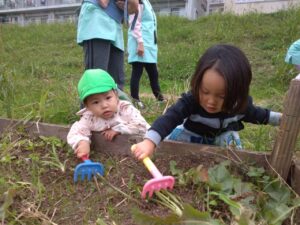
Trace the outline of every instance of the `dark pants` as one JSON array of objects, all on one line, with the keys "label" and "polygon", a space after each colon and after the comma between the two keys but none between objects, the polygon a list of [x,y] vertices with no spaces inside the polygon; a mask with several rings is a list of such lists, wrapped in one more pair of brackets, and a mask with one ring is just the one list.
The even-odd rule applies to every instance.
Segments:
[{"label": "dark pants", "polygon": [[110,41],[101,39],[92,39],[83,42],[85,69],[92,69],[99,68],[104,70],[108,72],[114,79],[117,84],[119,89],[123,90],[125,82],[124,63],[124,52],[112,45]]},{"label": "dark pants", "polygon": [[153,93],[157,100],[163,100],[163,96],[162,96],[159,84],[158,77],[158,72],[156,63],[151,63],[133,62],[132,65],[132,70],[130,84],[130,90],[132,98],[139,100],[139,83],[143,72],[143,68],[145,68],[147,72],[150,81],[150,85]]}]

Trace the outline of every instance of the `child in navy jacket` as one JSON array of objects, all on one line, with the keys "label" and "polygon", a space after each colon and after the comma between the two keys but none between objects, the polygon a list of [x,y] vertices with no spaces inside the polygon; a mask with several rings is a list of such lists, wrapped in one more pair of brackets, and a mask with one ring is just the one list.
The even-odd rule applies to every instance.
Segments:
[{"label": "child in navy jacket", "polygon": [[165,138],[171,140],[203,144],[210,144],[225,147],[233,145],[241,150],[242,146],[238,132],[244,128],[243,122],[247,122],[257,124],[264,124],[279,125],[282,114],[264,108],[258,107],[253,104],[252,99],[249,95],[249,88],[252,77],[251,67],[247,58],[239,48],[231,45],[220,44],[209,48],[200,59],[197,65],[196,70],[191,80],[190,91],[182,95],[181,98],[153,123],[151,127],[146,134],[144,140],[136,145],[134,152],[135,157],[140,160],[152,154],[156,146]]}]

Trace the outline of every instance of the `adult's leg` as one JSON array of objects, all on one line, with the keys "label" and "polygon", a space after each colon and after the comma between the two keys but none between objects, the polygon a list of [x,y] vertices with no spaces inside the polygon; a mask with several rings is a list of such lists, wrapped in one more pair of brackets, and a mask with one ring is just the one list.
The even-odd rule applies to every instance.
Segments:
[{"label": "adult's leg", "polygon": [[[120,58],[114,60],[121,60],[119,64],[123,65],[124,57],[122,52],[120,57],[120,53],[115,53],[117,54],[111,53],[112,48],[111,50],[112,45],[111,45],[110,41],[99,39],[92,39],[83,42],[85,69],[94,69],[98,68],[102,69],[106,71],[113,77],[119,88],[120,88],[120,83],[122,83],[121,86],[123,86],[124,82],[123,80],[123,83],[119,81],[117,75],[116,77],[116,73],[118,76],[120,69],[114,70],[111,67],[111,54],[113,57]],[[118,90],[119,99],[131,101],[129,97],[123,92],[120,90]],[[84,107],[82,103],[81,104],[80,108]],[[123,70],[122,68],[122,73],[124,74]]]},{"label": "adult's leg", "polygon": [[[110,65],[111,45],[110,41],[99,39],[91,39],[93,40],[84,41],[83,45],[85,60],[85,69],[92,69],[99,68],[104,70],[108,72],[113,77],[115,81],[118,85],[119,87],[119,83],[113,74],[118,74],[118,72],[111,72],[111,70],[109,66]],[[125,100],[131,101],[129,97],[123,92],[119,89],[118,92],[120,99]],[[122,64],[123,66],[123,53],[121,58]]]},{"label": "adult's leg", "polygon": [[164,100],[164,98],[162,94],[161,95],[161,90],[159,85],[158,76],[157,64],[155,63],[144,63],[145,68],[147,72],[150,81],[150,85],[153,93],[156,99],[160,101]]},{"label": "adult's leg", "polygon": [[130,89],[131,97],[134,99],[139,100],[139,84],[143,71],[143,63],[137,62],[133,62],[132,65],[132,70],[130,84]]},{"label": "adult's leg", "polygon": [[[110,50],[110,44],[108,41],[100,39],[90,39],[92,40],[87,40],[83,42],[84,62],[85,66],[85,70],[90,69],[94,69],[99,68],[105,70],[107,70],[108,64],[108,57]],[[84,108],[84,104],[80,101],[80,109]]]},{"label": "adult's leg", "polygon": [[111,45],[109,41],[101,39],[92,39],[83,42],[84,58],[85,65],[85,69],[94,69],[98,68],[102,69],[106,71],[108,70],[110,51],[111,49]]},{"label": "adult's leg", "polygon": [[107,72],[108,71],[114,79],[117,84],[119,89],[123,90],[125,83],[124,61],[124,52],[111,44],[109,57],[108,68]]}]

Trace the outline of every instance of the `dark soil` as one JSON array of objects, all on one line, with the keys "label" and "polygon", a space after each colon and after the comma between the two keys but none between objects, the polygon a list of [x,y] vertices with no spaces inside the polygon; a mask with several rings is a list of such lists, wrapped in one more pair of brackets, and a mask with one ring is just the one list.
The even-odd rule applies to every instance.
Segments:
[{"label": "dark soil", "polygon": [[[74,183],[73,179],[74,169],[80,161],[76,159],[71,149],[65,144],[61,147],[55,147],[60,161],[66,163],[64,172],[57,167],[47,164],[46,161],[53,161],[51,145],[42,144],[40,139],[33,140],[19,136],[16,142],[11,140],[12,147],[2,146],[1,158],[8,154],[10,159],[0,163],[0,194],[13,189],[14,197],[3,224],[58,224],[62,225],[95,224],[101,224],[100,219],[108,224],[137,225],[132,215],[132,210],[137,208],[143,212],[151,215],[163,217],[169,215],[170,211],[149,199],[145,200],[141,199],[140,193],[145,182],[152,178],[142,163],[130,157],[113,156],[92,152],[91,157],[92,161],[101,162],[105,168],[104,180],[99,177],[90,181],[85,180]],[[186,170],[200,165],[208,169],[220,161],[214,158],[181,157],[173,156],[154,158],[154,162],[163,175],[170,175],[170,167],[169,163],[172,159],[177,162],[177,167]],[[172,193],[177,194],[185,202],[194,204],[193,186],[186,187],[180,186],[176,183]],[[298,215],[294,224],[300,224],[300,216]],[[1,206],[5,200],[4,196],[0,201]],[[203,205],[194,206],[201,210]],[[10,150],[4,153],[4,147]],[[121,190],[116,192],[115,188]],[[119,192],[124,192],[127,196]],[[291,223],[287,221],[286,225]]]}]

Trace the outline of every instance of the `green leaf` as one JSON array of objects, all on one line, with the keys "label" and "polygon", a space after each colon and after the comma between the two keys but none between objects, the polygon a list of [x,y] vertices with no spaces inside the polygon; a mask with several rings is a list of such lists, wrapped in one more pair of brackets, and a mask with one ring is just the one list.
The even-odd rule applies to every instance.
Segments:
[{"label": "green leaf", "polygon": [[228,193],[230,194],[232,192],[234,181],[230,173],[227,169],[226,167],[228,164],[226,160],[224,163],[219,164],[208,170],[209,178],[209,184],[213,189],[224,192],[224,193]]},{"label": "green leaf", "polygon": [[219,221],[220,220],[211,219],[207,221],[193,220],[193,219],[191,220],[182,220],[180,224],[185,225],[222,225],[225,224]]},{"label": "green leaf", "polygon": [[6,213],[9,207],[12,205],[14,196],[16,195],[16,190],[14,189],[10,189],[3,194],[4,198],[4,203],[1,205],[0,210],[0,217],[2,221],[4,221]]},{"label": "green leaf", "polygon": [[281,213],[279,214],[277,218],[275,218],[272,220],[272,224],[276,224],[286,219],[291,212],[293,210],[299,207],[300,207],[300,198],[297,198],[296,201],[293,201],[293,207],[288,208],[283,206],[281,209]]},{"label": "green leaf", "polygon": [[251,208],[253,210],[257,210],[257,207],[254,200],[255,200],[255,196],[253,195],[254,196],[249,196],[245,198],[240,200],[239,202],[244,206],[248,208]]},{"label": "green leaf", "polygon": [[241,215],[242,205],[237,202],[232,200],[226,195],[222,193],[214,192],[210,192],[211,196],[212,195],[218,196],[220,200],[221,200],[228,205],[231,212],[234,216],[238,216],[239,217]]},{"label": "green leaf", "polygon": [[169,164],[170,164],[170,171],[173,176],[176,176],[178,184],[183,185],[187,184],[186,183],[186,180],[184,178],[183,170],[181,170],[177,168],[176,169],[177,163],[177,162],[173,160],[171,160]]},{"label": "green leaf", "polygon": [[170,164],[170,171],[172,175],[176,175],[184,173],[183,172],[183,171],[177,168],[176,169],[177,163],[177,162],[173,160],[171,160],[169,164]]},{"label": "green leaf", "polygon": [[107,223],[106,223],[100,218],[99,217],[96,221],[96,225],[107,225]]},{"label": "green leaf", "polygon": [[274,200],[281,203],[288,203],[290,199],[290,190],[281,182],[277,180],[276,181],[271,183],[265,187],[264,191]]},{"label": "green leaf", "polygon": [[137,224],[150,225],[167,225],[180,224],[180,219],[177,215],[173,214],[171,214],[165,217],[162,217],[149,215],[140,211],[139,209],[135,208],[134,207],[131,211],[133,218],[133,219]]},{"label": "green leaf", "polygon": [[194,208],[189,204],[188,205],[187,203],[183,205],[183,212],[182,217],[185,219],[199,219],[207,221],[211,218],[209,213],[207,212],[202,212]]},{"label": "green leaf", "polygon": [[184,204],[183,207],[183,211],[181,223],[182,224],[193,225],[191,224],[204,225],[219,225],[220,223],[216,220],[212,219],[209,213],[210,212],[202,212],[196,209],[189,204]]},{"label": "green leaf", "polygon": [[233,187],[236,194],[237,195],[241,195],[248,192],[252,192],[252,187],[254,186],[250,183],[247,183],[243,182],[239,179],[234,179],[234,185]]},{"label": "green leaf", "polygon": [[249,170],[247,174],[249,177],[261,177],[264,173],[265,172],[264,168],[259,168],[250,166]]},{"label": "green leaf", "polygon": [[209,202],[209,205],[213,206],[217,206],[217,201],[215,200],[213,200]]},{"label": "green leaf", "polygon": [[266,202],[262,212],[263,218],[268,221],[268,224],[273,225],[281,225],[283,221],[287,218],[288,218],[290,211],[291,213],[291,208],[290,208],[286,205],[281,203],[277,203],[273,200],[269,200],[271,201]]},{"label": "green leaf", "polygon": [[237,220],[238,224],[239,225],[255,225],[257,224],[255,220],[255,211],[251,209],[247,208],[248,209],[244,209],[239,219]]},{"label": "green leaf", "polygon": [[298,197],[292,200],[292,205],[295,206],[300,206],[300,197]]}]

